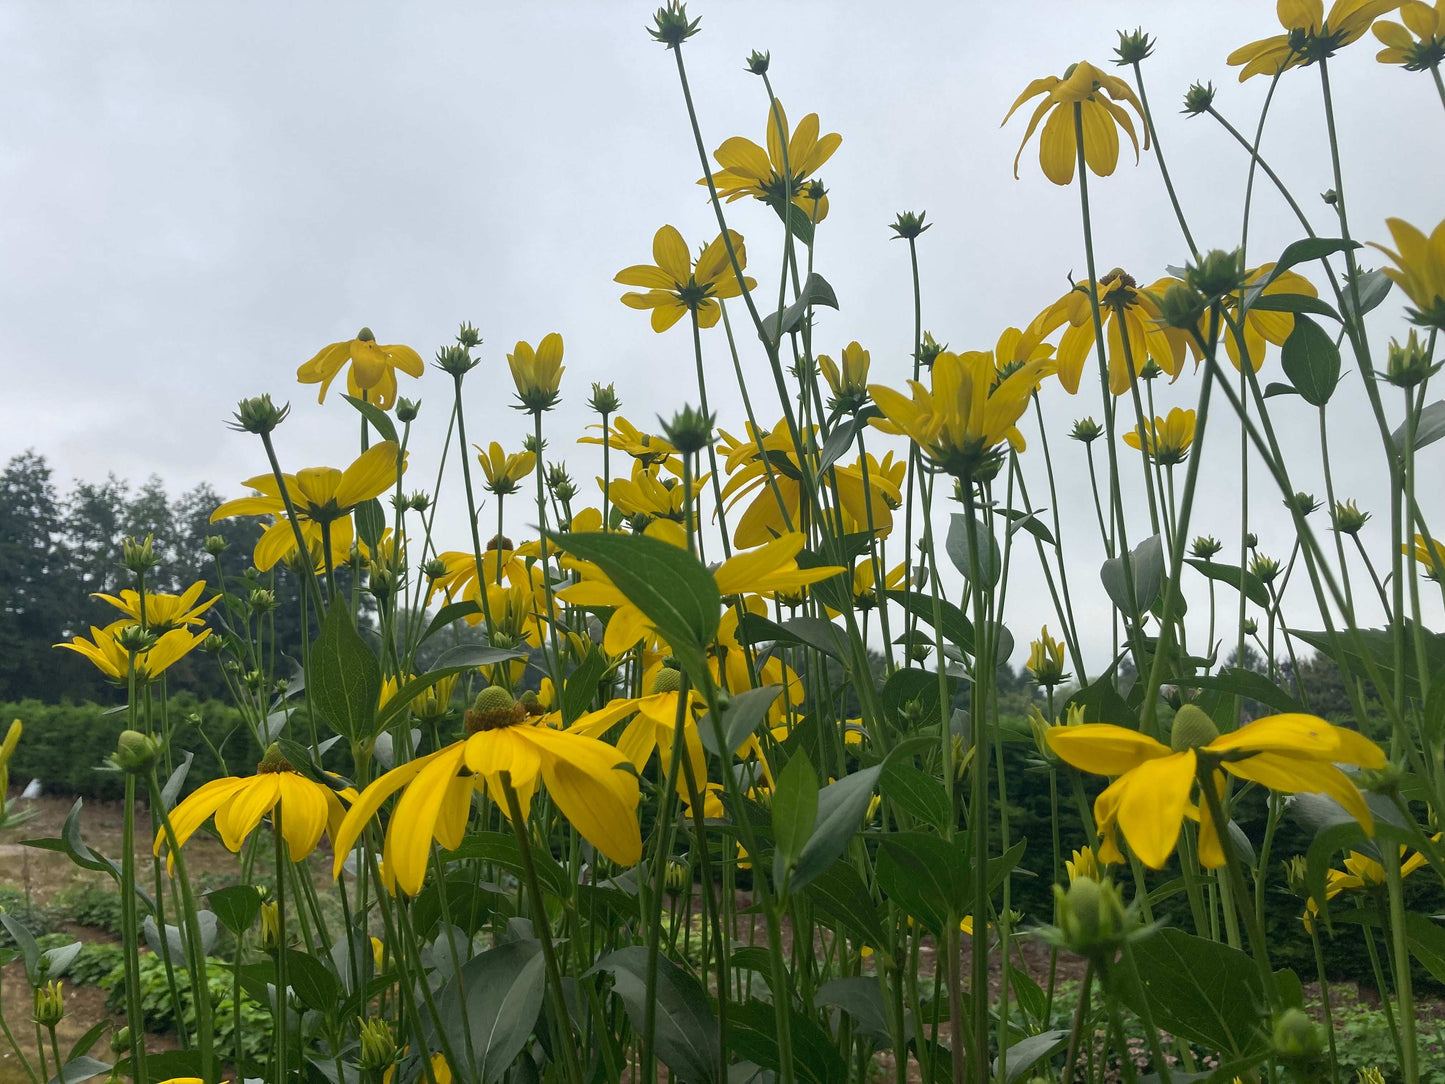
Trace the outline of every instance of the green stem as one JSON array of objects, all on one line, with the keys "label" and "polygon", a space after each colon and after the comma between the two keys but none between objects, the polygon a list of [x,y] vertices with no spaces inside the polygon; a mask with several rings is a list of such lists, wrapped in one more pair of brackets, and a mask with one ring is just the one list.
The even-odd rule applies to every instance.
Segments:
[{"label": "green stem", "polygon": [[1419,1076],[1417,1035],[1411,971],[1411,958],[1405,926],[1406,913],[1404,906],[1399,850],[1392,841],[1380,847],[1385,868],[1389,906],[1392,948],[1395,956],[1396,993],[1399,1007],[1399,1016],[1403,1029],[1401,1043],[1403,1056],[1401,1066],[1405,1084],[1418,1084]]}]

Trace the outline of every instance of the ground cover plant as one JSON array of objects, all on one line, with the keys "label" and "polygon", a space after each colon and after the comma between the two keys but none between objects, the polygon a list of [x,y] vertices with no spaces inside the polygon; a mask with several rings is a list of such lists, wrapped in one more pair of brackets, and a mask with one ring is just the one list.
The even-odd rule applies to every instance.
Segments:
[{"label": "ground cover plant", "polygon": [[[619,259],[620,300],[691,354],[696,383],[658,424],[625,415],[626,386],[567,383],[562,336],[544,330],[498,357],[468,323],[434,357],[361,331],[322,348],[295,373],[319,407],[264,393],[238,404],[231,428],[255,468],[209,515],[260,525],[239,572],[227,536],[205,540],[215,579],[167,591],[152,538],[127,539],[109,621],[56,646],[89,662],[124,695],[105,783],[123,798],[119,854],[104,853],[78,799],[59,830],[23,842],[62,855],[106,885],[64,897],[75,920],[117,931],[118,947],[87,950],[23,894],[3,896],[1,951],[33,995],[29,1018],[0,1013],[0,1036],[30,1081],[616,1082],[668,1076],[692,1084],[1132,1080],[1430,1080],[1445,1072],[1439,1020],[1416,1004],[1421,984],[1445,981],[1445,934],[1434,914],[1445,875],[1445,638],[1429,626],[1445,600],[1445,547],[1430,534],[1445,403],[1428,399],[1445,311],[1445,223],[1352,222],[1329,74],[1336,53],[1380,39],[1381,78],[1429,72],[1444,107],[1445,7],[1371,0],[1280,0],[1278,33],[1237,49],[1225,63],[1272,85],[1261,117],[1237,128],[1197,83],[1170,124],[1148,104],[1149,35],[1121,33],[1113,57],[1033,79],[1001,120],[1020,129],[1016,164],[1078,194],[1080,233],[1057,257],[1085,271],[1026,304],[1016,326],[974,329],[955,346],[925,331],[918,254],[931,222],[920,210],[892,222],[913,267],[913,356],[879,364],[859,342],[816,342],[816,314],[842,306],[827,278],[829,197],[820,175],[842,142],[813,112],[784,111],[767,53],[746,57],[761,127],[711,145],[695,112],[685,56],[702,23],[677,4],[658,9],[649,33],[677,74],[700,179],[717,231],[690,241],[667,223]],[[1178,267],[1105,270],[1089,196],[1120,167],[1121,150],[1157,172],[1178,221]],[[1165,162],[1172,128],[1217,123],[1249,164],[1237,236],[1197,237]],[[1259,151],[1274,85],[1316,79],[1335,182],[1310,214]],[[1201,462],[1223,414],[1241,433],[1239,538],[1199,534]],[[1351,437],[1350,456],[1375,458],[1380,486],[1369,509],[1334,491],[1327,417],[1339,395],[1364,397],[1375,431]],[[360,436],[327,467],[288,462],[284,435],[302,409],[348,412]],[[1274,186],[1297,217],[1300,238],[1277,253],[1248,248],[1251,197]],[[1037,639],[1008,625],[1021,554],[1034,558],[1056,612]],[[65,982],[103,986],[128,1026],[104,1020],[62,1046]],[[1325,949],[1348,939],[1381,1003],[1369,1012],[1333,997]],[[232,705],[223,711],[172,695],[167,672],[210,656]],[[6,774],[35,736],[19,718],[0,743],[0,828],[25,836]],[[469,535],[433,533],[444,475],[461,474]],[[489,439],[505,381],[532,431],[519,449]],[[735,226],[738,200],[771,208],[768,269]],[[548,428],[556,404],[585,396],[598,421],[581,435]],[[1071,394],[1097,415],[1050,433],[1039,403]],[[1038,698],[1019,699],[998,680],[1018,636]],[[1091,661],[1083,598],[1108,606],[1109,660]],[[1294,527],[1290,553],[1264,554],[1251,526],[1280,514]],[[595,491],[547,453],[576,440],[599,468]],[[1047,811],[1010,804],[1020,771],[1047,780]],[[1064,521],[1059,487],[1088,487],[1096,521]],[[440,462],[412,462],[414,426],[446,431]],[[1279,439],[1285,411],[1318,416],[1318,442]],[[1162,380],[1194,388],[1194,407],[1154,413]],[[221,876],[192,862],[209,834],[235,856]],[[719,420],[708,405],[734,379],[745,416]],[[1069,547],[1095,532],[1108,559],[1083,568]],[[1250,508],[1248,472],[1273,481],[1279,501]],[[1367,517],[1388,521],[1389,546],[1372,553],[1361,538]],[[1377,328],[1385,301],[1404,305],[1407,324]],[[1282,602],[1290,580],[1308,584],[1309,605]],[[1302,676],[1323,665],[1330,697]]]}]

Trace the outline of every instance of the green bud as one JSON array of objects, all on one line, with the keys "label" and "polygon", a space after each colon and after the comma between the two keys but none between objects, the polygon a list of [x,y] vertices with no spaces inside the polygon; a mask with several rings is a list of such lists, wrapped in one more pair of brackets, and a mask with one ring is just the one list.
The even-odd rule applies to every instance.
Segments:
[{"label": "green bud", "polygon": [[1162,294],[1148,293],[1159,309],[1161,322],[1169,327],[1184,330],[1197,328],[1208,307],[1208,300],[1196,287],[1187,283],[1177,282],[1170,285]]},{"label": "green bud", "polygon": [[1412,328],[1404,345],[1394,338],[1390,341],[1387,353],[1386,380],[1394,386],[1404,389],[1415,387],[1429,377],[1439,367],[1431,365],[1429,347],[1419,341],[1418,333]]},{"label": "green bud", "polygon": [[1185,704],[1180,708],[1175,717],[1171,733],[1171,748],[1177,753],[1206,746],[1219,737],[1219,731],[1213,720],[1204,710],[1193,704]]},{"label": "green bud", "polygon": [[938,355],[943,352],[947,351],[947,343],[939,344],[930,332],[924,332],[917,357],[921,366],[925,368],[931,368]]},{"label": "green bud", "polygon": [[257,397],[242,400],[233,416],[235,421],[229,426],[236,430],[262,435],[270,433],[286,418],[290,409],[289,403],[277,408],[267,393]]},{"label": "green bud", "polygon": [[135,655],[145,652],[154,647],[158,637],[152,632],[143,628],[137,624],[131,624],[123,627],[115,634],[116,641],[119,646],[130,654]]},{"label": "green bud", "polygon": [[204,547],[207,554],[212,557],[218,557],[224,553],[229,548],[229,544],[223,536],[217,535],[211,535],[206,537]]},{"label": "green bud", "polygon": [[925,222],[926,211],[916,212],[907,211],[898,213],[890,227],[895,233],[895,239],[915,239],[932,226]]},{"label": "green bud", "polygon": [[475,359],[471,356],[470,348],[460,344],[450,345],[440,348],[436,355],[435,361],[438,367],[453,377],[462,377],[479,363],[479,359]]},{"label": "green bud", "polygon": [[1103,429],[1091,416],[1075,421],[1070,434],[1070,438],[1086,444],[1090,443],[1102,435]]},{"label": "green bud", "polygon": [[1301,898],[1307,898],[1309,894],[1307,875],[1307,861],[1304,855],[1295,855],[1281,863],[1284,870],[1287,887],[1291,893]]},{"label": "green bud", "polygon": [[1313,495],[1300,491],[1283,502],[1287,508],[1303,516],[1311,514],[1319,508],[1320,504]]},{"label": "green bud", "polygon": [[761,76],[767,73],[770,62],[770,52],[759,52],[753,49],[746,61],[746,70],[753,74]]},{"label": "green bud", "polygon": [[674,415],[670,422],[658,417],[665,435],[671,444],[683,455],[698,453],[711,443],[715,415],[707,414],[688,405]]},{"label": "green bud", "polygon": [[402,397],[397,399],[396,412],[398,420],[404,423],[409,423],[415,420],[419,412],[420,400],[415,401]]},{"label": "green bud", "polygon": [[1321,1057],[1325,1049],[1323,1030],[1302,1009],[1291,1007],[1286,1009],[1276,1018],[1272,1032],[1272,1041],[1276,1055],[1282,1060],[1293,1064],[1307,1063]]},{"label": "green bud", "polygon": [[1216,298],[1233,294],[1242,288],[1246,275],[1243,252],[1237,249],[1229,251],[1215,249],[1207,253],[1201,258],[1197,267],[1187,265],[1184,278],[1185,283],[1207,298]]},{"label": "green bud", "polygon": [[1139,27],[1133,33],[1118,32],[1119,44],[1115,49],[1116,59],[1115,63],[1122,66],[1137,64],[1151,56],[1155,41]]},{"label": "green bud", "polygon": [[1370,517],[1370,513],[1361,511],[1354,500],[1349,500],[1335,503],[1333,515],[1334,526],[1337,531],[1353,536],[1359,532]]},{"label": "green bud", "polygon": [[477,329],[468,322],[463,322],[460,326],[456,339],[458,345],[468,351],[480,345],[483,341]]},{"label": "green bud", "polygon": [[599,383],[592,383],[592,395],[588,401],[589,406],[604,417],[620,409],[620,400],[616,394],[614,385],[610,383],[605,386]]},{"label": "green bud", "polygon": [[1054,889],[1059,917],[1059,929],[1064,945],[1080,955],[1093,956],[1111,953],[1130,931],[1131,920],[1121,896],[1109,877],[1099,881],[1088,877],[1078,877],[1065,890],[1058,886]]},{"label": "green bud", "polygon": [[122,540],[122,564],[131,572],[141,575],[156,567],[159,561],[154,552],[152,535],[148,534],[143,538],[127,537]]},{"label": "green bud", "polygon": [[375,1072],[391,1066],[396,1059],[397,1047],[395,1040],[386,1021],[378,1018],[359,1020],[358,1036],[360,1047],[359,1065],[362,1069]]},{"label": "green bud", "polygon": [[1185,95],[1183,112],[1188,115],[1195,116],[1208,111],[1211,107],[1215,94],[1215,88],[1212,82],[1206,83],[1195,82],[1188,89]]},{"label": "green bud", "polygon": [[1195,538],[1191,546],[1191,552],[1195,558],[1208,561],[1222,550],[1223,546],[1219,540],[1211,536],[1202,535]]},{"label": "green bud", "polygon": [[671,896],[676,897],[681,895],[691,887],[692,877],[687,864],[676,858],[669,858],[664,875],[664,883],[666,892]]},{"label": "green bud", "polygon": [[1264,555],[1255,555],[1250,562],[1250,572],[1264,583],[1269,584],[1278,576],[1281,567],[1278,560]]},{"label": "green bud", "polygon": [[649,34],[658,42],[670,49],[676,49],[686,40],[697,33],[700,19],[688,21],[685,5],[678,0],[673,0],[665,7],[659,8],[654,16],[654,27],[649,29]]},{"label": "green bud", "polygon": [[65,1006],[62,982],[52,980],[34,990],[34,1020],[37,1025],[47,1028],[55,1028],[65,1017]]},{"label": "green bud", "polygon": [[135,730],[125,730],[119,735],[117,749],[113,757],[115,764],[129,774],[140,774],[148,771],[156,761],[159,753],[159,745],[153,738]]}]

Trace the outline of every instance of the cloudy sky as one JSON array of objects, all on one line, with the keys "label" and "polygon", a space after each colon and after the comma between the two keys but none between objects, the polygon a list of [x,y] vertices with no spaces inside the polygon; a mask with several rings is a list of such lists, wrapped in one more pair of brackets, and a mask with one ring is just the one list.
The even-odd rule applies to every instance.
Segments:
[{"label": "cloudy sky", "polygon": [[[158,474],[176,491],[207,480],[229,495],[263,464],[259,446],[222,427],[237,399],[267,390],[296,407],[277,439],[287,468],[348,461],[356,452],[356,418],[339,398],[321,408],[292,375],[321,346],[367,326],[430,357],[468,319],[484,334],[483,363],[470,380],[469,436],[517,445],[525,419],[511,410],[504,356],[515,341],[561,331],[568,365],[550,453],[589,481],[596,462],[566,436],[591,421],[583,405],[591,381],[615,381],[627,415],[644,428],[696,396],[686,326],[659,337],[617,299],[616,270],[648,259],[654,229],[672,222],[693,245],[715,236],[671,56],[645,34],[652,10],[645,3],[16,4],[0,7],[0,91],[8,105],[0,136],[0,349],[7,380],[0,406],[0,459],[32,446],[50,459],[59,481]],[[693,3],[703,30],[685,49],[708,149],[739,133],[761,142],[767,107],[761,83],[741,69],[750,49],[771,49],[773,85],[794,120],[812,110],[844,143],[821,173],[833,195],[816,254],[842,305],[818,319],[817,344],[833,354],[853,338],[872,350],[873,380],[902,381],[913,336],[907,253],[886,228],[898,210],[925,209],[936,226],[920,240],[925,326],[957,348],[988,348],[1005,325],[1025,323],[1084,273],[1076,187],[1058,188],[1041,177],[1034,143],[1011,175],[1024,118],[998,124],[1023,85],[1083,57],[1105,65],[1120,29],[1143,23],[1160,41],[1144,73],[1194,234],[1208,248],[1238,244],[1245,158],[1215,122],[1177,114],[1190,81],[1214,80],[1221,112],[1251,131],[1268,80],[1239,84],[1223,59],[1237,45],[1278,31],[1271,3],[1019,2],[1004,5]],[[1429,227],[1439,220],[1444,115],[1427,77],[1376,64],[1373,38],[1346,49],[1332,65],[1353,231],[1380,240],[1389,214]],[[1099,270],[1119,265],[1147,283],[1187,255],[1149,154],[1137,168],[1129,154],[1113,177],[1093,186]],[[1262,148],[1326,235],[1332,230],[1317,194],[1332,185],[1316,70],[1288,72],[1277,94]],[[1086,475],[1065,436],[1074,417],[1100,413],[1095,384],[1075,399],[1049,387],[1045,417],[1062,458],[1062,510],[1077,536],[1074,576],[1095,644],[1108,638]],[[1329,410],[1338,490],[1381,518],[1387,511],[1378,441],[1354,372]],[[1237,532],[1237,432],[1220,409],[1194,528],[1230,538]],[[423,400],[423,425],[411,462],[417,485],[434,474],[448,388],[439,372],[402,390]],[[774,282],[780,243],[777,218],[750,200],[729,209],[759,279]],[[1295,453],[1300,486],[1321,494],[1315,412],[1298,401],[1278,402],[1278,424]],[[1278,197],[1260,189],[1250,236],[1251,264],[1270,258],[1301,233]],[[1031,563],[1020,558],[1009,620],[1023,639],[1050,615]],[[720,331],[705,341],[721,425],[739,430],[741,416]],[[1258,524],[1264,550],[1285,558],[1293,537],[1288,521],[1273,515]],[[1397,295],[1378,312],[1376,350],[1400,327]],[[1161,390],[1161,407],[1194,403],[1196,376]],[[463,544],[465,513],[445,519],[443,546]],[[1389,536],[1378,522],[1366,536],[1382,562]],[[762,351],[745,344],[748,372],[764,377]],[[1277,507],[1278,493],[1260,481],[1255,507]],[[1444,504],[1436,488],[1425,507],[1438,522]]]}]

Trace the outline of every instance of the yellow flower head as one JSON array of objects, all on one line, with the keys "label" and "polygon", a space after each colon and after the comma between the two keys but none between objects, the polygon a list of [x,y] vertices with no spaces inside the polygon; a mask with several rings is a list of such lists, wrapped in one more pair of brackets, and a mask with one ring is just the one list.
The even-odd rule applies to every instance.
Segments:
[{"label": "yellow flower head", "polygon": [[[722,431],[720,445],[729,479],[721,494],[728,508],[752,494],[753,498],[736,525],[734,542],[743,549],[760,545],[790,530],[798,521],[801,499],[797,451],[784,418],[765,434],[747,424],[748,439],[742,440]],[[881,463],[869,456],[865,488],[865,461],[860,458],[852,464],[838,464],[833,468],[844,519],[841,533],[868,530],[885,539],[892,530],[892,510],[901,505],[902,464],[896,470],[890,456]],[[792,471],[778,466],[780,460],[792,464]]]},{"label": "yellow flower head", "polygon": [[[1255,372],[1260,370],[1268,344],[1281,347],[1295,327],[1293,313],[1268,310],[1251,305],[1245,312],[1243,323],[1243,350]],[[1318,293],[1314,285],[1294,271],[1285,271],[1273,279],[1260,291],[1261,295],[1286,294],[1300,294],[1317,297]],[[1274,261],[1260,266],[1246,273],[1244,291],[1252,295],[1257,284],[1273,272]],[[1222,334],[1228,355],[1237,369],[1241,368],[1242,354],[1238,336],[1226,328]],[[1223,297],[1225,307],[1238,318],[1240,293],[1236,292]],[[1207,329],[1201,327],[1201,333],[1207,334]]]},{"label": "yellow flower head", "polygon": [[[330,467],[308,467],[294,474],[282,474],[282,479],[309,544],[321,542],[322,528],[329,526],[334,550],[340,549],[343,537],[348,550],[352,536],[351,511],[358,505],[379,496],[398,481],[398,443],[387,440],[372,446],[344,470]],[[266,571],[296,550],[295,534],[286,513],[285,500],[274,474],[264,474],[246,480],[242,484],[255,491],[255,495],[225,502],[211,514],[210,522],[238,515],[269,515],[275,518],[256,545],[252,560],[259,570]],[[401,457],[400,471],[406,470],[406,456]]]},{"label": "yellow flower head", "polygon": [[[655,234],[653,244],[654,265],[633,265],[618,272],[614,281],[624,285],[642,287],[647,293],[627,292],[620,299],[628,307],[652,310],[651,322],[654,331],[660,333],[671,327],[686,313],[695,312],[699,326],[710,329],[720,320],[721,309],[716,299],[735,297],[756,286],[755,280],[745,276],[740,285],[727,250],[727,244],[722,234],[702,250],[695,263],[690,260],[687,247],[679,231],[670,225],[664,225]],[[746,252],[742,236],[734,231],[728,232],[740,268],[746,268]]]},{"label": "yellow flower head", "polygon": [[118,596],[96,593],[91,596],[111,605],[126,615],[131,621],[157,633],[161,633],[186,626],[204,624],[202,615],[220,598],[219,594],[202,604],[197,603],[206,586],[206,581],[196,581],[180,595],[146,592],[143,597],[133,589],[122,589]]},{"label": "yellow flower head", "polygon": [[1332,56],[1338,49],[1362,37],[1376,18],[1399,6],[1399,0],[1335,0],[1326,17],[1322,0],[1277,0],[1276,10],[1278,19],[1286,33],[1259,40],[1236,49],[1226,58],[1230,66],[1241,66],[1240,82],[1259,74],[1273,75],[1297,66],[1305,66]]},{"label": "yellow flower head", "polygon": [[870,355],[857,341],[852,341],[843,349],[841,367],[827,354],[818,354],[817,363],[833,393],[834,403],[838,409],[856,409],[866,400]]},{"label": "yellow flower head", "polygon": [[587,428],[601,431],[601,436],[585,436],[578,439],[578,443],[604,445],[611,449],[625,452],[649,466],[665,462],[677,454],[675,447],[663,437],[638,430],[631,422],[619,416],[614,419],[610,429],[605,429],[598,423]]},{"label": "yellow flower head", "polygon": [[1085,877],[1095,880],[1102,880],[1104,865],[1090,847],[1086,846],[1072,852],[1072,857],[1064,862],[1070,884],[1080,877]]},{"label": "yellow flower head", "polygon": [[1040,640],[1031,642],[1029,658],[1026,665],[1038,684],[1048,686],[1057,685],[1068,677],[1063,670],[1065,650],[1065,644],[1054,639],[1049,633],[1046,624],[1041,630]]},{"label": "yellow flower head", "polygon": [[[609,498],[613,505],[629,516],[644,516],[650,519],[664,519],[683,524],[689,496],[680,479],[663,477],[660,467],[649,467],[640,459],[634,462],[630,479],[612,478],[608,490]],[[694,480],[691,497],[695,522],[697,517],[697,500],[711,474],[706,474]]]},{"label": "yellow flower head", "polygon": [[[1136,380],[1150,360],[1177,380],[1189,343],[1186,331],[1162,325],[1156,298],[1179,280],[1165,277],[1141,289],[1134,278],[1118,267],[1100,278],[1098,285],[1100,315],[1104,331],[1110,390],[1115,396],[1125,394],[1131,386],[1131,373]],[[1059,382],[1071,395],[1077,392],[1084,367],[1096,350],[1096,337],[1088,283],[1085,279],[1037,316],[1027,333],[1040,339],[1067,325],[1059,341],[1056,358]]]},{"label": "yellow flower head", "polygon": [[422,887],[433,841],[449,851],[459,846],[465,834],[474,791],[483,791],[510,817],[504,786],[511,786],[525,820],[539,782],[544,783],[555,806],[580,834],[613,861],[628,867],[641,859],[641,840],[636,811],[639,798],[638,779],[619,751],[598,740],[530,722],[526,709],[497,686],[485,688],[467,715],[467,738],[401,765],[377,779],[359,797],[332,837],[335,850],[334,874],[338,876],[349,851],[382,804],[398,790],[403,790],[387,825],[383,856],[384,880],[409,895],[416,895]]},{"label": "yellow flower head", "polygon": [[[1101,839],[1100,861],[1122,861],[1116,836],[1121,829],[1134,853],[1150,868],[1162,868],[1173,851],[1198,777],[1204,778],[1221,796],[1227,773],[1277,791],[1323,793],[1337,800],[1369,833],[1373,831],[1373,817],[1353,781],[1335,765],[1342,763],[1377,769],[1387,762],[1382,750],[1359,733],[1305,714],[1281,714],[1260,719],[1220,736],[1202,711],[1188,704],[1176,717],[1173,748],[1137,731],[1109,724],[1091,724],[1050,729],[1046,739],[1056,755],[1079,770],[1118,778],[1095,800],[1094,813]],[[1207,868],[1218,868],[1224,861],[1218,833],[1205,799],[1198,801],[1200,862]]]},{"label": "yellow flower head", "polygon": [[[139,629],[137,624],[122,618],[103,629],[91,625],[89,640],[77,634],[70,642],[53,645],[74,651],[90,660],[100,671],[115,681],[128,681],[132,656],[122,642],[126,630]],[[194,632],[187,628],[177,628],[160,634],[151,645],[134,653],[134,670],[137,681],[144,683],[154,679],[190,652],[209,636],[209,630]]]},{"label": "yellow flower head", "polygon": [[492,441],[487,451],[474,444],[486,480],[485,488],[500,497],[517,492],[520,481],[531,473],[536,463],[536,455],[530,451],[506,454],[498,442]]},{"label": "yellow flower head", "polygon": [[355,339],[329,344],[298,369],[297,378],[302,384],[321,383],[318,402],[323,402],[330,383],[349,361],[348,394],[372,402],[383,410],[389,410],[395,403],[398,387],[395,373],[399,369],[413,377],[420,377],[424,369],[423,360],[416,351],[405,345],[379,345],[369,328],[362,328]]},{"label": "yellow flower head", "polygon": [[885,417],[871,423],[886,432],[904,434],[916,442],[937,465],[959,479],[969,479],[997,462],[996,447],[1006,439],[1015,450],[1023,450],[1025,443],[1016,426],[1040,380],[1054,371],[1053,362],[1042,358],[1028,361],[995,385],[997,373],[992,352],[955,353],[944,351],[937,356],[932,367],[932,390],[910,380],[912,399],[885,385],[870,385],[870,394]]},{"label": "yellow flower head", "polygon": [[[829,213],[826,195],[815,201],[808,193],[808,179],[826,163],[841,143],[842,137],[835,133],[820,136],[820,122],[816,113],[806,115],[791,135],[782,103],[775,99],[766,121],[766,150],[744,137],[731,137],[718,147],[713,156],[722,168],[712,176],[719,195],[728,203],[749,195],[781,211],[790,201],[813,221],[822,221]],[[705,185],[706,177],[697,183]]]},{"label": "yellow flower head", "polygon": [[1432,579],[1439,579],[1445,575],[1445,544],[1421,534],[1416,534],[1412,545],[1408,543],[1402,546],[1402,554],[1413,557],[1415,561],[1424,567],[1426,575]]},{"label": "yellow flower head", "polygon": [[1422,71],[1437,68],[1445,57],[1445,0],[1438,0],[1432,5],[1419,0],[1407,0],[1398,7],[1404,26],[1383,19],[1372,26],[1373,34],[1387,47],[1377,54],[1377,60],[1382,63],[1403,65],[1409,71]]},{"label": "yellow flower head", "polygon": [[[1004,124],[1023,103],[1037,96],[1044,96],[1032,115],[1014,163],[1014,172],[1017,179],[1019,158],[1040,121],[1048,114],[1040,139],[1040,164],[1046,177],[1057,185],[1069,185],[1073,180],[1078,149],[1074,111],[1078,110],[1085,163],[1096,176],[1110,176],[1116,168],[1119,148],[1118,129],[1122,128],[1131,140],[1138,160],[1139,145],[1132,119],[1120,102],[1127,102],[1142,119],[1142,105],[1125,81],[1081,60],[1066,70],[1064,77],[1050,76],[1034,79],[1017,98],[1004,118]],[[1146,125],[1144,150],[1150,146]]]},{"label": "yellow flower head", "polygon": [[1436,329],[1445,329],[1445,220],[1437,225],[1428,237],[1417,228],[1401,219],[1388,218],[1387,223],[1398,251],[1371,242],[1397,266],[1381,269],[1406,295],[1415,307],[1406,309],[1410,320],[1419,325]]},{"label": "yellow flower head", "polygon": [[559,399],[560,380],[565,368],[561,363],[563,355],[563,340],[559,333],[553,332],[543,337],[535,351],[528,342],[518,341],[512,353],[506,356],[522,408],[535,413],[552,408]]},{"label": "yellow flower head", "polygon": [[[345,811],[335,791],[297,772],[274,744],[267,751],[253,776],[220,778],[204,784],[176,806],[170,815],[176,846],[181,846],[212,816],[223,844],[235,854],[269,812],[288,845],[290,861],[297,862],[309,857],[325,832],[334,840]],[[153,854],[160,856],[167,837],[163,828],[154,839]]]},{"label": "yellow flower head", "polygon": [[1143,447],[1150,459],[1161,465],[1174,466],[1185,459],[1194,438],[1196,423],[1196,412],[1192,409],[1182,409],[1175,406],[1166,417],[1155,417],[1151,423],[1141,423],[1137,429],[1126,432],[1123,436],[1124,442],[1134,449]]}]

